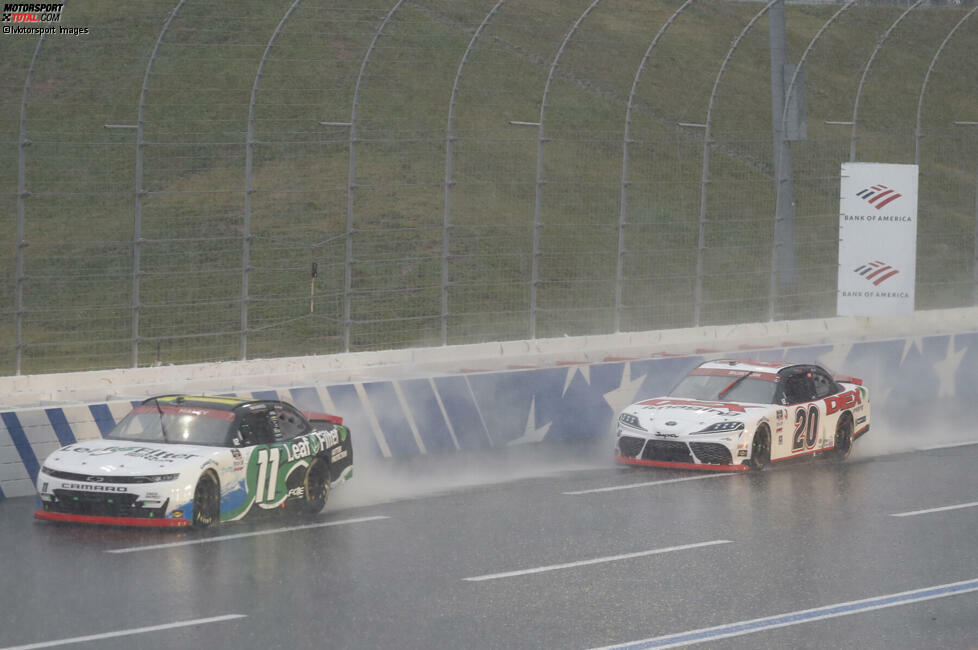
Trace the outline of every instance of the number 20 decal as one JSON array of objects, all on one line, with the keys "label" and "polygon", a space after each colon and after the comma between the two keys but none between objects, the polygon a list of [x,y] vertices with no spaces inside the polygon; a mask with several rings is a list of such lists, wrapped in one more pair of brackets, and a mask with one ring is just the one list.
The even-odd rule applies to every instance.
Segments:
[{"label": "number 20 decal", "polygon": [[795,427],[793,438],[792,451],[799,451],[805,448],[813,448],[817,442],[820,414],[816,405],[812,405],[807,408],[802,407],[797,409],[795,413]]}]

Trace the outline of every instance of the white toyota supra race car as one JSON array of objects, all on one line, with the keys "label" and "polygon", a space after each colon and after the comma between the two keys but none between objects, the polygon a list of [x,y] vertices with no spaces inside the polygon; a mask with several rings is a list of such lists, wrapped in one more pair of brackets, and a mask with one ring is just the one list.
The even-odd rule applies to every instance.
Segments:
[{"label": "white toyota supra race car", "polygon": [[262,513],[285,510],[316,514],[324,508],[331,487],[352,477],[351,435],[338,416],[302,412],[284,401],[186,395],[168,395],[147,399],[133,409],[104,438],[67,445],[49,455],[38,472],[36,484],[40,506],[34,516],[44,520],[130,526],[190,526],[205,527]]},{"label": "white toyota supra race car", "polygon": [[834,377],[819,365],[728,360],[707,361],[690,371],[668,395],[635,403],[624,409],[618,418],[615,460],[625,464],[726,471],[761,470],[770,463],[819,454],[840,460],[849,454],[854,440],[866,433],[870,425],[869,395],[861,380],[850,377]]}]

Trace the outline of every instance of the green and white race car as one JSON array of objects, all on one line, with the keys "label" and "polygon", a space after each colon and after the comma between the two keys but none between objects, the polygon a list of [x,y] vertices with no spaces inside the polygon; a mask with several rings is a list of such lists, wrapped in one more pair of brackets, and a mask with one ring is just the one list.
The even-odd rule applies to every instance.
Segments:
[{"label": "green and white race car", "polygon": [[57,449],[44,462],[37,476],[39,507],[34,516],[47,520],[131,526],[210,526],[267,512],[283,510],[314,514],[324,509],[331,487],[352,478],[353,458],[350,433],[338,416],[304,412],[283,401],[210,396],[166,395],[142,401],[101,440],[80,442]]}]

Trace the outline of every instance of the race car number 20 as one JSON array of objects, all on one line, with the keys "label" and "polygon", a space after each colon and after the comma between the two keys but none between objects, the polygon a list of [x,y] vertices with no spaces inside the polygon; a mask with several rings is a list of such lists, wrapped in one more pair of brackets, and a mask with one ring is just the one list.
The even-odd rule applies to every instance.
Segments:
[{"label": "race car number 20", "polygon": [[795,427],[793,438],[792,451],[799,451],[805,448],[813,448],[817,442],[820,414],[817,406],[811,405],[807,409],[804,407],[798,408],[795,413]]}]

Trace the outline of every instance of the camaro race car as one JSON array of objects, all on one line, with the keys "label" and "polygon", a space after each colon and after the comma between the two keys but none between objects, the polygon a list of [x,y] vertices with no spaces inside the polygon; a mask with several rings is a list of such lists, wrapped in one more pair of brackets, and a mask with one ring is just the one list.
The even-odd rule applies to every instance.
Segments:
[{"label": "camaro race car", "polygon": [[168,395],[146,399],[134,409],[103,438],[67,445],[52,453],[41,466],[36,483],[40,506],[34,515],[40,519],[118,525],[149,526],[209,526],[259,513],[283,509],[317,514],[325,505],[331,487],[351,478],[353,469],[350,433],[338,416],[303,412],[282,401],[182,395]]},{"label": "camaro race car", "polygon": [[869,393],[858,378],[834,377],[819,365],[719,360],[706,362],[695,368],[666,396],[638,402],[624,409],[618,418],[615,460],[627,464],[730,471],[760,470],[770,463],[819,454],[842,460],[849,454],[854,440],[867,432],[870,425]]}]

